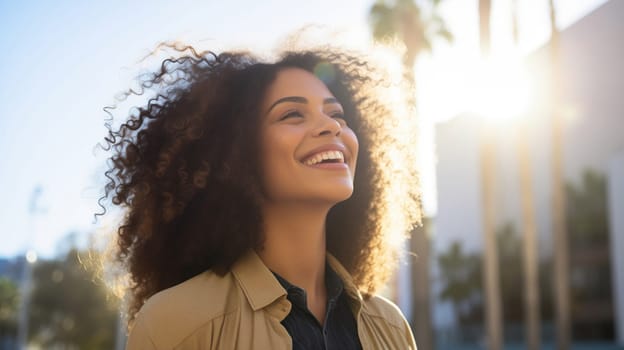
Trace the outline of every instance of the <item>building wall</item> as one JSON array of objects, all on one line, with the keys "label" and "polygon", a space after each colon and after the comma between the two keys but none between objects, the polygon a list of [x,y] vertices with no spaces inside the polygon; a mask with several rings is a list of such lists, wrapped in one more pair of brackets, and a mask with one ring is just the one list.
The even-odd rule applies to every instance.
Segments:
[{"label": "building wall", "polygon": [[[436,130],[438,143],[436,152],[438,160],[436,167],[438,192],[438,209],[436,233],[434,245],[436,251],[444,250],[454,241],[462,241],[469,251],[479,250],[482,244],[481,233],[481,209],[479,157],[479,131],[478,118],[470,115],[462,115],[449,122],[438,126]],[[438,238],[437,234],[443,235]]]},{"label": "building wall", "polygon": [[624,217],[624,148],[620,153],[611,159],[608,177],[608,187],[610,230],[611,260],[613,295],[614,301],[615,327],[616,338],[620,346],[624,344],[624,253]]},{"label": "building wall", "polygon": [[432,308],[434,328],[438,330],[453,328],[455,324],[453,305],[449,302],[442,302],[437,297],[443,287],[436,257],[448,250],[454,241],[462,242],[463,250],[472,251],[479,250],[482,244],[481,203],[478,161],[479,135],[479,126],[475,124],[475,116],[462,115],[436,128],[436,138],[445,142],[439,142],[436,150],[438,161],[436,166],[438,193],[438,213],[435,220],[436,225],[433,231],[432,254],[432,296],[435,301]]}]

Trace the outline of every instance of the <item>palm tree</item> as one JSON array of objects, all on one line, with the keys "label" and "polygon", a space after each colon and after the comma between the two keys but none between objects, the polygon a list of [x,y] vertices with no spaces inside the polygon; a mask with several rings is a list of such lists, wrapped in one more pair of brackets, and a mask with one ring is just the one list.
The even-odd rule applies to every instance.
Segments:
[{"label": "palm tree", "polygon": [[495,228],[495,198],[494,185],[496,181],[495,171],[496,165],[496,147],[494,134],[492,128],[485,124],[483,132],[481,136],[481,147],[480,151],[481,165],[482,222],[483,226],[484,252],[483,261],[483,283],[485,294],[485,315],[487,339],[487,349],[492,350],[500,350],[502,347],[502,323],[501,300],[501,289],[499,273],[499,267],[498,250],[496,245]]},{"label": "palm tree", "polygon": [[481,295],[481,257],[473,253],[465,252],[460,241],[454,241],[447,251],[438,256],[438,264],[440,271],[440,278],[443,284],[442,288],[439,295],[440,300],[451,301],[454,311],[455,317],[460,325],[462,322],[462,318],[466,318],[466,313],[472,313],[470,309],[466,312],[466,306],[475,300],[475,296]]},{"label": "palm tree", "polygon": [[[378,41],[387,41],[396,40],[404,46],[403,63],[403,75],[406,83],[411,90],[407,95],[407,101],[409,108],[416,109],[416,80],[414,66],[419,55],[424,52],[432,50],[432,42],[439,38],[451,41],[452,36],[444,21],[437,11],[440,0],[427,0],[430,6],[429,13],[425,14],[423,7],[412,0],[377,0],[368,13],[374,39]],[[413,234],[410,243],[410,249],[418,253],[418,261],[412,264],[412,275],[411,288],[415,293],[411,324],[415,331],[415,337],[420,348],[433,349],[431,318],[429,310],[430,300],[429,261],[429,242],[426,236],[425,229],[416,229]],[[414,249],[414,245],[418,245],[418,249]],[[417,262],[418,266],[414,266]]]},{"label": "palm tree", "polygon": [[518,18],[518,0],[512,0],[511,2],[511,6],[512,28],[512,36],[514,45],[517,46],[519,41],[519,37]]},{"label": "palm tree", "polygon": [[[535,219],[534,196],[532,184],[532,170],[529,149],[527,142],[528,136],[528,122],[521,120],[517,142],[518,158],[520,173],[520,179],[522,218],[524,237],[523,251],[524,279],[525,288],[524,295],[524,308],[527,350],[537,350],[541,347],[540,330],[540,309],[539,286],[538,256],[537,233]],[[518,17],[518,0],[512,0],[511,7],[512,35],[514,46],[517,47],[519,42]]]},{"label": "palm tree", "polygon": [[527,123],[520,121],[524,124],[520,126],[518,142],[518,152],[520,175],[520,180],[522,211],[522,219],[524,235],[524,257],[523,261],[524,265],[525,297],[525,318],[527,346],[528,350],[536,350],[540,348],[540,340],[539,325],[540,321],[539,308],[539,282],[538,261],[537,232],[535,220],[534,199],[531,174],[532,170],[530,159],[529,148],[527,144]]},{"label": "palm tree", "polygon": [[561,85],[561,77],[559,69],[559,56],[560,52],[559,33],[556,23],[557,15],[553,0],[549,0],[549,5],[551,32],[550,50],[551,88],[551,98],[550,105],[552,141],[552,201],[553,221],[554,279],[557,345],[557,350],[566,350],[570,348],[570,321],[569,262],[568,240],[565,219],[565,191],[563,177],[562,154],[562,119],[559,113],[559,104],[560,100],[559,93]]},{"label": "palm tree", "polygon": [[[485,315],[487,339],[487,349],[492,350],[498,350],[502,348],[503,339],[501,301],[501,288],[499,274],[499,263],[495,232],[495,195],[494,191],[496,160],[496,150],[494,132],[488,122],[484,121],[480,152],[481,166],[482,221],[483,225],[484,252],[483,263],[484,278],[483,282],[485,294]],[[478,5],[480,44],[481,54],[484,59],[488,58],[490,53],[490,30],[491,0],[479,0]]]},{"label": "palm tree", "polygon": [[415,228],[412,232],[411,238],[409,243],[410,251],[415,254],[415,259],[411,260],[411,290],[412,298],[411,323],[414,329],[414,334],[418,347],[422,349],[433,349],[433,336],[431,316],[429,272],[430,260],[429,252],[431,243],[429,239],[430,224],[429,218],[423,218],[423,225]]},{"label": "palm tree", "polygon": [[404,78],[412,89],[409,99],[410,107],[416,107],[416,82],[414,66],[419,55],[432,49],[432,42],[437,39],[443,39],[450,42],[453,38],[444,21],[438,12],[438,7],[442,0],[427,0],[430,7],[429,15],[425,13],[425,9],[413,0],[397,0],[391,1],[377,0],[368,13],[374,39],[382,42],[396,40],[404,46],[403,63]]},{"label": "palm tree", "polygon": [[489,56],[491,47],[490,42],[491,42],[490,37],[491,37],[490,33],[491,5],[491,0],[479,0],[478,4],[479,22],[480,45],[482,56]]}]

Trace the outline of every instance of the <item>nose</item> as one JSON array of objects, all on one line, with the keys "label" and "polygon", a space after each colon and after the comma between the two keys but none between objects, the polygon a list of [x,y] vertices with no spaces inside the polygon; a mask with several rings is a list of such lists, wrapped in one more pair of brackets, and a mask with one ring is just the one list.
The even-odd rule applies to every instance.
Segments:
[{"label": "nose", "polygon": [[318,114],[318,121],[313,133],[316,136],[332,135],[339,136],[342,130],[342,126],[339,121],[332,117],[322,112]]}]

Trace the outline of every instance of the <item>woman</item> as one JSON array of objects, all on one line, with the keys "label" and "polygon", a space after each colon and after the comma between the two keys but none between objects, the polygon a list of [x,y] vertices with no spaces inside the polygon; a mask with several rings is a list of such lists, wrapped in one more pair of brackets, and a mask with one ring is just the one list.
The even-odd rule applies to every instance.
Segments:
[{"label": "woman", "polygon": [[[116,131],[111,130],[107,142],[113,148],[105,196],[127,211],[118,233],[118,258],[130,271],[132,297],[129,313],[132,322],[127,349],[416,349],[410,328],[397,307],[373,293],[388,275],[394,256],[386,241],[390,222],[391,199],[406,205],[417,202],[406,177],[395,166],[402,149],[390,130],[391,111],[374,91],[382,82],[367,63],[357,57],[331,50],[288,52],[275,62],[262,61],[247,53],[198,53],[188,46],[179,50],[179,57],[164,61],[158,72],[144,77],[141,87],[154,89],[155,96]],[[390,198],[388,188],[403,188],[402,197]]]}]

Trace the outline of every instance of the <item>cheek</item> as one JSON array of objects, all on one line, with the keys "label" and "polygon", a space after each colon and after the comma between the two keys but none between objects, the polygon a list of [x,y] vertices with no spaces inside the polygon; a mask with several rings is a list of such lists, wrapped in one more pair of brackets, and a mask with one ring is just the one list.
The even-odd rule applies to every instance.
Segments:
[{"label": "cheek", "polygon": [[359,150],[359,144],[358,139],[354,132],[353,131],[349,129],[345,134],[345,142],[347,146],[351,152],[351,156],[353,160],[353,172],[355,169],[356,163]]},{"label": "cheek", "polygon": [[287,133],[277,132],[267,133],[262,143],[263,150],[262,152],[264,161],[266,162],[279,164],[287,160],[291,160],[293,157],[293,153],[296,146],[295,141],[292,136]]},{"label": "cheek", "polygon": [[262,188],[262,191],[267,198],[273,197],[275,193],[277,179],[282,171],[278,167],[279,163],[276,161],[274,152],[271,148],[264,145],[264,146],[261,152],[261,158],[260,167],[261,179],[260,183]]},{"label": "cheek", "polygon": [[287,134],[280,132],[269,132],[264,134],[261,143],[261,162],[260,167],[263,179],[263,185],[266,191],[272,192],[277,185],[292,177],[293,155],[295,145],[293,139]]},{"label": "cheek", "polygon": [[262,143],[261,156],[261,164],[262,174],[265,180],[265,182],[273,177],[275,172],[276,158],[277,158],[275,146],[274,142],[269,138],[264,138]]}]

